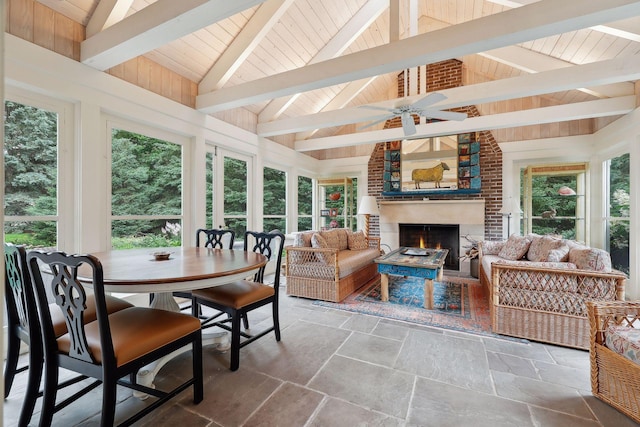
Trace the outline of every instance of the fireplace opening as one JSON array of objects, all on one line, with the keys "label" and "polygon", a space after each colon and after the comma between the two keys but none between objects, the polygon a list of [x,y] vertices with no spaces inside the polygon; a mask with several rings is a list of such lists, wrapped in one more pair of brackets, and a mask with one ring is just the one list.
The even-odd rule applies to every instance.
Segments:
[{"label": "fireplace opening", "polygon": [[441,249],[448,249],[449,252],[444,264],[444,269],[459,271],[459,247],[460,243],[459,230],[459,225],[441,224],[399,224],[399,245],[402,247],[415,247]]}]

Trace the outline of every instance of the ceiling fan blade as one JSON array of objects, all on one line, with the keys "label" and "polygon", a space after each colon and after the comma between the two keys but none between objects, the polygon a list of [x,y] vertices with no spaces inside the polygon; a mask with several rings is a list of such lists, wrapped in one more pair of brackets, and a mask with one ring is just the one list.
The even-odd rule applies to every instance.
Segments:
[{"label": "ceiling fan blade", "polygon": [[417,132],[413,116],[408,112],[404,112],[401,116],[402,128],[403,126],[404,134],[407,136],[415,134]]},{"label": "ceiling fan blade", "polygon": [[370,123],[365,125],[358,128],[358,130],[363,130],[376,125],[382,122],[384,122],[396,116],[392,114],[390,115],[384,116],[383,118],[376,120]]},{"label": "ceiling fan blade", "polygon": [[446,96],[436,92],[433,92],[420,99],[412,104],[411,107],[415,109],[421,109],[446,99],[448,98]]},{"label": "ceiling fan blade", "polygon": [[425,117],[446,120],[461,121],[466,119],[467,115],[466,113],[447,111],[433,109],[431,110],[427,109],[420,112],[420,115]]},{"label": "ceiling fan blade", "polygon": [[375,110],[379,110],[389,112],[393,112],[393,109],[389,108],[376,106],[372,105],[362,105],[358,107],[361,108],[363,108]]}]

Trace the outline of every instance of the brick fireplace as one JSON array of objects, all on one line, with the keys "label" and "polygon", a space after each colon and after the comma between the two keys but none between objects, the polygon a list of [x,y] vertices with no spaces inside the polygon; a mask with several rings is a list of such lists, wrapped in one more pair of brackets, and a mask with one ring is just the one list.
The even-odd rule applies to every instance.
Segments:
[{"label": "brick fireplace", "polygon": [[[440,216],[427,221],[413,219],[405,223],[430,224],[440,224],[444,223],[440,218],[447,218],[461,216],[463,220],[455,223],[461,224],[460,236],[467,234],[488,239],[502,239],[502,216],[499,212],[502,206],[502,153],[491,132],[482,130],[478,135],[480,142],[480,166],[482,181],[482,189],[480,194],[466,194],[462,195],[450,194],[428,194],[428,201],[424,201],[425,196],[406,194],[390,196],[382,196],[383,186],[384,154],[384,143],[377,144],[371,155],[368,166],[368,195],[375,195],[381,205],[381,217],[371,217],[370,230],[371,235],[380,235],[382,242],[394,248],[398,247],[397,229],[391,230],[389,224],[396,224],[400,222],[390,222],[385,219],[382,212],[394,204],[414,203],[416,210],[431,210],[432,206],[423,203],[444,203],[445,210]],[[448,60],[427,65],[427,91],[430,92],[463,85],[463,63],[457,60]],[[482,211],[482,219],[474,218],[472,223],[464,221],[468,210]],[[456,111],[466,112],[469,117],[476,117],[480,115],[474,105],[456,109]],[[403,97],[404,83],[404,72],[398,76],[398,95]],[[385,128],[401,127],[400,118],[395,118],[385,123]],[[460,252],[468,242],[464,240],[461,244]],[[469,267],[462,265],[461,270]],[[464,205],[465,201],[472,205]]]}]

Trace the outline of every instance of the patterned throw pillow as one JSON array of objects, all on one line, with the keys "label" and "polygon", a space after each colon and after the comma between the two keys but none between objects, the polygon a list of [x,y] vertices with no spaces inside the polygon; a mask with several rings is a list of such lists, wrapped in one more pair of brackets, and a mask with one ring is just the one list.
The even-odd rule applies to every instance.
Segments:
[{"label": "patterned throw pillow", "polygon": [[[326,240],[323,236],[318,233],[314,233],[311,239],[311,243],[313,248],[322,248],[320,249],[330,248]],[[328,254],[317,252],[316,257],[322,262],[329,264],[333,261]]]},{"label": "patterned throw pillow", "polygon": [[590,270],[602,272],[611,272],[612,268],[610,254],[602,249],[594,248],[587,248],[581,249],[575,248],[570,250],[569,255],[569,262],[576,264],[578,269]]},{"label": "patterned throw pillow", "polygon": [[568,259],[569,250],[569,246],[563,243],[556,248],[549,251],[546,261],[549,262],[566,262]]},{"label": "patterned throw pillow", "polygon": [[348,235],[348,248],[351,250],[363,250],[368,249],[368,242],[362,230],[357,232],[350,232]]},{"label": "patterned throw pillow", "polygon": [[529,239],[523,236],[519,236],[514,234],[509,237],[509,238],[503,247],[497,255],[501,258],[511,260],[517,260],[522,258],[526,254],[531,242]]},{"label": "patterned throw pillow", "polygon": [[507,241],[483,241],[481,245],[482,247],[482,251],[483,255],[498,255],[504,246],[506,242]]},{"label": "patterned throw pillow", "polygon": [[527,260],[535,262],[561,262],[565,258],[569,251],[569,246],[566,245],[562,239],[550,236],[536,236],[531,239],[531,243],[527,253]]}]

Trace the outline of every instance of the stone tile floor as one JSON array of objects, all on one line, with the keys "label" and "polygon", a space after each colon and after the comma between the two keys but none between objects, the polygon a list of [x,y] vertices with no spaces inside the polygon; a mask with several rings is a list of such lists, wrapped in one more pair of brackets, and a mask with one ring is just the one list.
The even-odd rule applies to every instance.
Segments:
[{"label": "stone tile floor", "polygon": [[[592,396],[590,390],[588,352],[535,343],[524,343],[414,325],[314,306],[311,301],[287,296],[282,289],[281,314],[282,340],[279,344],[271,334],[242,349],[240,369],[234,373],[228,370],[228,353],[217,352],[213,346],[204,348],[205,393],[203,403],[193,405],[191,391],[186,391],[135,425],[213,426],[491,426],[625,427],[637,425],[632,420]],[[54,426],[88,426],[99,425],[101,387],[55,415]],[[26,374],[20,374],[10,396],[4,403],[4,426],[16,426]],[[183,369],[189,370],[190,356],[186,353],[164,366],[155,381],[158,387],[176,380]],[[146,403],[133,397],[128,389],[121,389],[116,419]],[[270,322],[269,311],[260,310],[249,315],[254,330]],[[38,407],[30,425],[37,425]]]}]

